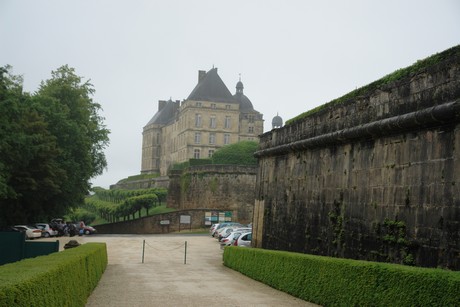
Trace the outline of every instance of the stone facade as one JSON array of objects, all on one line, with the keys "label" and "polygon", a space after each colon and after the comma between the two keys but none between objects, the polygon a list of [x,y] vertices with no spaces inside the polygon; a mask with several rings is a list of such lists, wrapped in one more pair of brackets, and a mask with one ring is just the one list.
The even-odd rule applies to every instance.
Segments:
[{"label": "stone facade", "polygon": [[186,100],[182,101],[159,101],[157,113],[143,129],[142,161],[141,173],[158,173],[166,175],[170,167],[175,163],[181,163],[193,159],[209,158],[219,148],[227,144],[231,144],[246,140],[258,141],[258,135],[263,133],[263,115],[254,109],[251,102],[243,93],[243,85],[241,81],[237,83],[235,95],[231,94],[217,73],[217,68],[213,68],[209,72],[199,71],[198,84]]},{"label": "stone facade", "polygon": [[324,109],[299,121],[262,135],[258,153],[259,167],[257,176],[253,243],[256,247],[368,260],[385,261],[431,267],[439,267],[460,270],[460,48],[456,47],[441,55],[442,60],[410,77],[388,84],[350,101]]},{"label": "stone facade", "polygon": [[251,223],[253,217],[254,197],[257,168],[248,166],[220,165],[204,165],[200,166],[194,166],[182,171],[173,171],[169,172],[170,182],[167,202],[169,207],[182,210],[185,209],[203,209],[232,212],[232,220],[245,224]]}]

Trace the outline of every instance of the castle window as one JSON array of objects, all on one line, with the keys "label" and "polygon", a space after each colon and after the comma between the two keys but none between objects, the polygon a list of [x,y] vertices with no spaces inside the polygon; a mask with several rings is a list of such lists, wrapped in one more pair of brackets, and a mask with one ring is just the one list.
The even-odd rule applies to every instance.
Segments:
[{"label": "castle window", "polygon": [[212,109],[216,109],[216,104],[214,103],[212,103],[211,106]]},{"label": "castle window", "polygon": [[211,128],[215,129],[216,127],[216,118],[215,116],[211,116],[210,119],[210,128]]},{"label": "castle window", "polygon": [[255,117],[254,115],[249,115],[248,120],[249,118],[249,123],[254,123]]},{"label": "castle window", "polygon": [[200,144],[201,142],[201,134],[200,132],[196,132],[195,135],[195,144]]},{"label": "castle window", "polygon": [[231,118],[230,116],[226,116],[225,119],[224,128],[226,129],[230,129],[231,127]]},{"label": "castle window", "polygon": [[231,109],[231,105],[226,105],[226,109]]},{"label": "castle window", "polygon": [[201,114],[195,114],[195,127],[201,127],[202,123],[202,121]]},{"label": "castle window", "polygon": [[194,159],[200,159],[200,149],[194,149]]},{"label": "castle window", "polygon": [[230,134],[224,134],[224,143],[225,145],[230,144]]},{"label": "castle window", "polygon": [[216,137],[215,133],[210,133],[209,136],[209,144],[215,144],[215,141]]},{"label": "castle window", "polygon": [[202,107],[202,103],[200,102],[196,102],[196,107]]},{"label": "castle window", "polygon": [[209,150],[208,153],[208,157],[211,158],[213,156],[214,152],[214,150]]},{"label": "castle window", "polygon": [[254,133],[254,127],[250,126],[249,128],[248,126],[248,133]]}]

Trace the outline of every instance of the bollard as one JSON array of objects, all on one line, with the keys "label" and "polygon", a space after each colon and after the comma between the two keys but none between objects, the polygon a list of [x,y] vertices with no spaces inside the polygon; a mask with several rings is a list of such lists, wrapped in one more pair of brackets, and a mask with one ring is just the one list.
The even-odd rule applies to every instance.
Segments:
[{"label": "bollard", "polygon": [[143,244],[142,259],[142,263],[144,263],[144,259],[145,245],[145,239],[143,240]]},{"label": "bollard", "polygon": [[184,260],[184,264],[186,264],[187,249],[187,241],[185,241],[185,247]]}]

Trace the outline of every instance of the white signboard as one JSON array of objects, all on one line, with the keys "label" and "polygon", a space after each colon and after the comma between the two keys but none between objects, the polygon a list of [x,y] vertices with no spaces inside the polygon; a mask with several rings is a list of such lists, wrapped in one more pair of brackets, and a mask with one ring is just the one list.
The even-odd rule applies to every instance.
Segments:
[{"label": "white signboard", "polygon": [[169,225],[170,224],[170,220],[161,220],[160,223],[160,225]]},{"label": "white signboard", "polygon": [[191,216],[189,215],[180,215],[180,223],[183,224],[191,224]]}]

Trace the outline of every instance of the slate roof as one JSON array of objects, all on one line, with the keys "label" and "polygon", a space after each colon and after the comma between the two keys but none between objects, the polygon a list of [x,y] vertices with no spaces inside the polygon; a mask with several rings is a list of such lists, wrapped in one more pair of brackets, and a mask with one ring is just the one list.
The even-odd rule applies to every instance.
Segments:
[{"label": "slate roof", "polygon": [[235,100],[239,102],[240,106],[240,111],[244,112],[253,111],[254,111],[253,105],[249,99],[243,92],[244,86],[240,79],[237,84],[236,87],[236,94],[234,95],[233,96]]},{"label": "slate roof", "polygon": [[217,73],[217,68],[212,68],[214,69],[209,70],[203,78],[195,87],[187,99],[189,100],[202,101],[229,102],[227,103],[237,103],[228,89],[220,77]]},{"label": "slate roof", "polygon": [[168,123],[174,116],[179,106],[178,102],[174,102],[170,99],[162,109],[157,112],[147,124],[146,126],[150,125],[151,124],[159,124],[163,125]]}]

